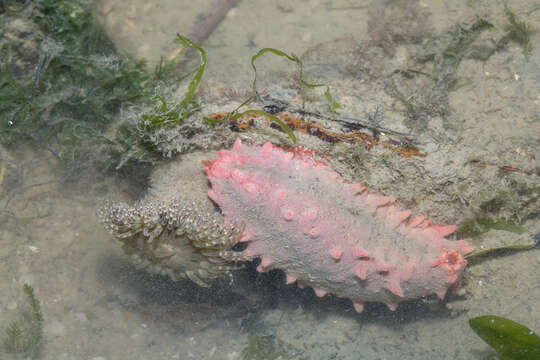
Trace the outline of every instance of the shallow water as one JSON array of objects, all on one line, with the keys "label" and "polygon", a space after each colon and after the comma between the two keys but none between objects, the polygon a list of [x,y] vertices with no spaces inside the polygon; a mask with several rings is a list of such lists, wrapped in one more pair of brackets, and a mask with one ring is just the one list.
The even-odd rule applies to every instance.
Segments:
[{"label": "shallow water", "polygon": [[[493,259],[468,268],[462,292],[446,299],[444,305],[429,298],[401,305],[394,313],[381,304],[369,304],[362,314],[356,314],[349,301],[332,297],[316,298],[312,290],[285,285],[282,273],[259,274],[251,267],[205,290],[189,282],[174,282],[136,270],[95,219],[96,198],[132,201],[146,190],[122,178],[110,178],[91,170],[75,183],[61,182],[57,161],[45,152],[24,148],[1,153],[7,188],[9,179],[17,179],[17,192],[10,194],[9,209],[22,221],[2,220],[0,231],[0,324],[6,323],[25,303],[21,289],[24,282],[34,286],[45,318],[45,339],[41,359],[276,359],[416,359],[491,359],[494,353],[469,329],[468,318],[491,313],[507,317],[540,331],[540,250]],[[203,43],[210,62],[204,85],[208,99],[217,99],[222,88],[248,89],[252,76],[249,60],[259,48],[272,47],[300,55],[312,52],[312,70],[333,86],[354,115],[361,113],[379,100],[389,107],[396,105],[382,95],[382,75],[360,76],[350,67],[363,65],[349,50],[347,39],[385,48],[383,68],[376,68],[372,57],[365,72],[408,67],[412,37],[443,33],[457,23],[474,21],[475,15],[490,19],[499,29],[505,26],[503,2],[437,1],[397,1],[396,7],[375,5],[372,1],[281,1],[243,0],[234,8]],[[459,66],[459,76],[464,85],[449,93],[450,114],[432,117],[426,131],[431,136],[449,136],[444,146],[431,142],[423,148],[432,154],[414,170],[430,175],[422,178],[407,177],[412,162],[383,165],[359,176],[359,181],[395,196],[416,211],[446,222],[459,223],[476,211],[468,202],[482,185],[469,190],[467,181],[444,184],[445,171],[494,179],[493,183],[512,185],[522,181],[538,192],[540,181],[537,175],[514,173],[508,176],[488,167],[477,170],[480,175],[442,164],[452,158],[459,164],[478,158],[501,165],[520,165],[529,169],[540,168],[540,85],[540,32],[534,33],[532,54],[525,59],[518,44],[512,43],[485,62],[467,58]],[[176,33],[188,34],[197,30],[197,17],[207,12],[213,0],[195,2],[164,0],[160,2],[100,0],[95,10],[115,44],[136,58],[147,58],[152,66],[162,55],[171,56],[178,48],[172,42]],[[540,230],[536,193],[529,202],[521,202],[508,210],[525,214],[522,223],[529,231],[522,235],[494,229],[471,241],[480,248],[526,241]],[[272,57],[263,63],[267,73],[259,86],[282,86],[295,67]],[[507,3],[523,20],[540,29],[540,14],[528,0],[515,0]],[[384,125],[400,131],[408,129],[399,120]],[[252,350],[265,342],[273,344],[273,350]],[[443,197],[438,189],[445,186],[456,188]],[[402,166],[405,176],[399,177],[394,170]],[[416,190],[427,195],[411,199]],[[334,49],[327,45],[338,38]],[[454,152],[444,154],[438,147]]]}]

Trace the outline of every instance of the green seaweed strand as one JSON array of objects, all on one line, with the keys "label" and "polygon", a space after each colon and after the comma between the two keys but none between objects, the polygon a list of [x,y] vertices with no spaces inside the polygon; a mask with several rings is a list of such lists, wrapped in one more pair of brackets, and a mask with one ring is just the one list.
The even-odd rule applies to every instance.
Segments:
[{"label": "green seaweed strand", "polygon": [[156,93],[152,99],[156,102],[156,106],[151,113],[144,114],[141,116],[144,121],[141,129],[144,136],[150,135],[154,132],[166,126],[173,126],[181,124],[199,108],[196,98],[198,91],[207,63],[207,57],[205,51],[198,45],[189,39],[178,33],[176,42],[181,44],[186,49],[191,47],[197,50],[200,54],[201,62],[199,66],[196,70],[189,72],[186,76],[194,75],[190,82],[182,100],[178,103],[166,101],[162,96]]},{"label": "green seaweed strand", "polygon": [[475,252],[465,257],[471,264],[476,264],[490,257],[494,257],[508,255],[516,252],[532,250],[536,249],[540,249],[540,233],[533,236],[533,240],[530,244],[514,245],[510,245],[492,248]]},{"label": "green seaweed strand", "polygon": [[201,58],[201,64],[195,74],[193,78],[190,82],[188,86],[188,90],[185,95],[184,98],[180,104],[180,108],[187,108],[187,106],[195,104],[195,98],[203,75],[207,64],[207,57],[206,53],[203,48],[198,45],[186,37],[178,33],[177,36],[178,37],[177,42],[181,43],[184,47],[192,47],[196,49],[199,53]]},{"label": "green seaweed strand", "polygon": [[301,89],[302,107],[304,107],[304,88],[309,88],[311,89],[319,87],[326,87],[325,96],[329,103],[330,110],[336,113],[336,110],[340,109],[340,105],[335,101],[331,94],[329,90],[329,86],[325,84],[319,84],[306,82],[304,78],[303,63],[297,55],[293,54],[288,54],[280,50],[272,48],[263,48],[256,53],[251,59],[251,65],[253,69],[254,73],[254,79],[252,85],[252,89],[254,94],[258,99],[258,94],[256,86],[257,80],[257,70],[255,64],[255,62],[258,58],[267,53],[271,53],[280,57],[284,57],[290,61],[295,63],[298,67],[299,76],[299,80],[301,85]]}]

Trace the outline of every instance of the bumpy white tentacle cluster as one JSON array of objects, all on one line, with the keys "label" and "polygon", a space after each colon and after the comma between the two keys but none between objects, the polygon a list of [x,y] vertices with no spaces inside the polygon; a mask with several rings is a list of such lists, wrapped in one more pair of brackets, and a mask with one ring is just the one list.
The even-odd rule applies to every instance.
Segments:
[{"label": "bumpy white tentacle cluster", "polygon": [[165,203],[140,203],[133,206],[121,203],[107,201],[102,203],[97,212],[98,219],[111,234],[123,243],[123,248],[130,256],[136,266],[156,274],[166,275],[175,280],[188,278],[200,286],[207,287],[212,280],[240,266],[239,262],[248,260],[242,253],[233,249],[241,230],[240,226],[224,225],[222,219],[215,215],[211,215],[201,210],[194,203],[187,205],[178,200],[172,200]]}]

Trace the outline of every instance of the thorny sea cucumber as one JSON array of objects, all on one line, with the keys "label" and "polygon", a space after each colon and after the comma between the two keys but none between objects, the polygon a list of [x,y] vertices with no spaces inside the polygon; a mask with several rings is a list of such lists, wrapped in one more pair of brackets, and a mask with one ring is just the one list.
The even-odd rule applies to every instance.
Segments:
[{"label": "thorny sea cucumber", "polygon": [[371,193],[361,184],[347,182],[338,174],[308,152],[286,151],[269,143],[262,146],[248,146],[237,140],[231,150],[220,150],[218,158],[208,165],[207,174],[213,187],[207,193],[220,207],[227,221],[246,224],[239,240],[248,244],[244,253],[249,258],[261,257],[259,272],[276,268],[285,271],[288,283],[297,282],[299,286],[311,286],[320,298],[329,292],[352,300],[356,311],[362,311],[364,302],[384,302],[393,311],[401,301],[416,299],[434,293],[443,299],[449,287],[457,287],[467,262],[463,257],[474,250],[465,240],[451,241],[444,238],[455,231],[455,226],[433,225],[422,216],[410,219],[411,210],[399,211],[394,204],[394,198]]},{"label": "thorny sea cucumber", "polygon": [[[263,146],[247,145],[237,140],[231,150],[219,150],[217,159],[205,163],[211,186],[208,195],[221,209],[225,219],[216,214],[210,215],[179,200],[156,200],[132,207],[122,204],[108,203],[97,212],[101,221],[110,232],[124,243],[124,248],[140,266],[175,279],[188,277],[203,287],[215,277],[237,267],[237,262],[262,258],[258,270],[282,269],[286,274],[287,283],[297,282],[299,286],[312,286],[319,297],[330,293],[352,300],[355,309],[361,312],[365,302],[383,302],[394,311],[400,302],[434,294],[443,299],[449,288],[457,289],[467,261],[462,257],[475,249],[463,240],[452,241],[444,238],[455,231],[455,226],[433,225],[422,216],[411,218],[411,210],[398,211],[393,198],[371,193],[362,185],[348,182],[308,151],[287,151],[268,143]],[[243,251],[233,247],[238,243],[245,243]]]}]

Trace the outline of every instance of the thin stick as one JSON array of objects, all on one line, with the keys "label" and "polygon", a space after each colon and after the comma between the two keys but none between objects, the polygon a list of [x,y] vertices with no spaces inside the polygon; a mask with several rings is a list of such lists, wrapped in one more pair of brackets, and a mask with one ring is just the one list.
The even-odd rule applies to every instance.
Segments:
[{"label": "thin stick", "polygon": [[240,0],[215,0],[210,9],[210,12],[204,16],[204,18],[201,23],[196,25],[196,30],[192,31],[188,36],[188,38],[196,43],[200,44],[208,38],[217,27],[223,20],[226,16],[230,10],[238,4]]},{"label": "thin stick", "polygon": [[19,108],[8,122],[8,126],[13,126],[18,115],[23,109],[33,101],[36,95],[39,83],[39,76],[43,66],[45,60],[47,56],[43,53],[40,53],[38,61],[38,63],[36,66],[34,81],[34,84],[32,93],[29,99],[22,105]]}]

